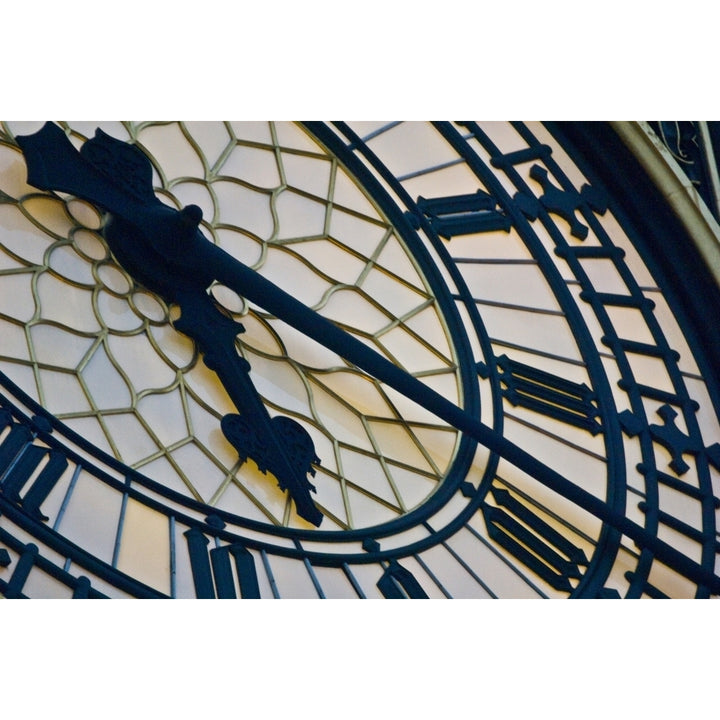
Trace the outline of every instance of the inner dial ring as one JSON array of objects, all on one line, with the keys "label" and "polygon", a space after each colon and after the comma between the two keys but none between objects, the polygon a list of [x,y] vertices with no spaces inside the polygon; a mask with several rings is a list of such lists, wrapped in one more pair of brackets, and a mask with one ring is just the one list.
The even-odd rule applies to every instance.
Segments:
[{"label": "inner dial ring", "polygon": [[[4,206],[12,229],[2,257],[23,270],[12,275],[27,297],[27,317],[8,318],[6,324],[25,336],[11,354],[5,350],[0,370],[72,430],[119,461],[168,488],[231,515],[280,527],[307,529],[311,526],[296,515],[291,498],[249,460],[242,465],[220,430],[221,417],[237,411],[215,376],[201,361],[192,341],[173,328],[178,311],[141,287],[110,257],[100,233],[102,219],[93,207],[76,199],[44,195],[25,186],[18,188],[16,204]],[[462,406],[479,405],[473,366],[465,361],[467,337],[448,331],[449,293],[438,277],[425,274],[417,257],[427,249],[411,248],[339,162],[298,127],[287,123],[126,123],[100,126],[115,138],[136,142],[153,161],[157,196],[172,206],[199,205],[203,211],[202,232],[214,242]],[[311,480],[318,492],[312,498],[324,513],[322,531],[360,529],[397,520],[424,503],[448,478],[465,476],[470,453],[461,451],[458,433],[419,407],[349,366],[338,356],[306,338],[220,285],[210,290],[218,303],[246,329],[237,339],[238,352],[251,363],[251,377],[271,414],[292,417],[310,432],[322,463]],[[71,124],[71,139],[79,145],[94,133],[95,125]],[[12,134],[27,134],[35,129],[12,125]],[[22,236],[33,237],[19,249]],[[5,155],[17,150],[5,145]]]}]

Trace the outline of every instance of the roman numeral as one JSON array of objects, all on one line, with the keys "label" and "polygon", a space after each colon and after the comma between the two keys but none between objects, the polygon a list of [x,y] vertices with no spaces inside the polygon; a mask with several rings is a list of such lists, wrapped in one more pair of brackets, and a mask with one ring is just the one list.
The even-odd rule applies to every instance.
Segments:
[{"label": "roman numeral", "polygon": [[529,508],[503,488],[492,488],[491,493],[496,505],[483,504],[482,511],[490,538],[508,552],[519,562],[527,567],[556,590],[571,592],[573,588],[570,582],[571,577],[578,579],[582,576],[579,565],[586,566],[588,561],[583,550],[572,543]]},{"label": "roman numeral", "polygon": [[237,544],[212,549],[210,553],[218,597],[233,599],[237,597],[234,582],[231,571],[230,560],[231,555],[234,561],[240,587],[242,599],[257,599],[261,598],[253,556],[244,546]]},{"label": "roman numeral", "polygon": [[5,597],[9,599],[16,599],[24,597],[22,594],[22,590],[39,554],[39,549],[35,544],[30,543],[25,545],[16,563],[10,580],[6,582],[0,581],[0,589]]},{"label": "roman numeral", "polygon": [[29,428],[23,425],[15,424],[11,422],[4,423],[4,427],[10,426],[10,431],[3,441],[0,445],[0,472],[5,473],[16,459],[25,446],[32,441],[32,434]]},{"label": "roman numeral", "polygon": [[511,223],[510,218],[497,208],[497,201],[493,196],[481,189],[474,193],[434,198],[428,199],[421,196],[417,200],[417,206],[420,214],[426,217],[434,231],[441,237],[448,240],[455,236],[498,230],[510,231]]},{"label": "roman numeral", "polygon": [[388,599],[402,599],[406,598],[417,599],[426,599],[429,597],[409,570],[403,567],[396,561],[392,559],[377,584],[378,589],[382,592],[383,596]]},{"label": "roman numeral", "polygon": [[253,558],[250,552],[240,544],[217,547],[207,552],[209,540],[198,528],[192,528],[184,533],[187,542],[191,565],[191,569],[197,598],[202,599],[211,599],[216,597],[222,599],[236,599],[237,595],[230,562],[230,557],[234,560],[242,599],[260,598],[259,586]]},{"label": "roman numeral", "polygon": [[[33,435],[29,427],[14,423],[5,439],[0,445],[0,491],[7,499],[16,504],[21,504],[28,513],[43,521],[48,519],[39,508],[68,467],[67,457],[60,451],[32,444]],[[47,457],[47,462],[23,497],[20,492]]]},{"label": "roman numeral", "polygon": [[521,406],[550,417],[586,430],[595,436],[602,429],[598,418],[599,412],[594,403],[595,395],[587,385],[576,383],[511,359],[504,355],[496,360],[501,370],[500,379],[505,386],[502,394],[515,406]]}]

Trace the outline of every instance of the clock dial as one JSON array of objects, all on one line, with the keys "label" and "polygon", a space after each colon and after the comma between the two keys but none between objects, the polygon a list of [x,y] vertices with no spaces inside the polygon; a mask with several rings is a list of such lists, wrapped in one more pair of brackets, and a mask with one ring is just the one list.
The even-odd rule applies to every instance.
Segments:
[{"label": "clock dial", "polygon": [[[110,135],[137,144],[153,163],[156,194],[171,207],[200,206],[204,236],[446,398],[490,432],[489,448],[424,407],[427,395],[409,399],[220,283],[209,290],[223,311],[246,327],[235,344],[270,415],[290,416],[310,433],[321,464],[314,466],[315,503],[324,516],[319,530],[297,515],[290,496],[251,461],[241,462],[220,429],[220,418],[237,409],[190,339],[178,331],[178,309],[140,285],[111,255],[101,234],[103,219],[96,207],[69,195],[40,192],[24,184],[24,160],[13,138],[34,130],[5,124],[2,251],[3,345],[0,369],[8,377],[3,430],[5,525],[0,526],[10,571],[5,594],[115,595],[388,597],[701,596],[717,592],[714,482],[720,461],[716,386],[701,345],[644,249],[636,226],[596,176],[570,159],[571,141],[555,126],[489,123],[219,124],[130,123],[104,127]],[[96,126],[62,124],[78,147]]]}]

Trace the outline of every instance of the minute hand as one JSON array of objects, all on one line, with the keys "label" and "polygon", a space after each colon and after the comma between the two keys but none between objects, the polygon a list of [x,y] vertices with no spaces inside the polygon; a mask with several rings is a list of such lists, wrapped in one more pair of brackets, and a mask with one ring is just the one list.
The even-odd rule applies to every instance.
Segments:
[{"label": "minute hand", "polygon": [[526,451],[454,404],[318,313],[309,308],[257,272],[208,242],[203,247],[203,262],[216,278],[268,312],[339,355],[365,372],[422,406],[447,423],[472,437],[484,446],[543,484],[625,535],[686,577],[709,588],[713,594],[720,594],[720,578],[610,507],[607,503],[584,490]]}]

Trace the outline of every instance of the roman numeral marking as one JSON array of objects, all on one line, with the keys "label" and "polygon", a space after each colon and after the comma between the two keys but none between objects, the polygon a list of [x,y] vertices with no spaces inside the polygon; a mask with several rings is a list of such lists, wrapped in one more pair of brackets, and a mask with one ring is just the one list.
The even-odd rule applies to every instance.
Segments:
[{"label": "roman numeral marking", "polygon": [[184,533],[187,543],[190,558],[192,575],[197,599],[215,599],[215,594],[211,569],[207,549],[208,539],[198,528],[192,528]]},{"label": "roman numeral marking", "polygon": [[[10,431],[0,446],[0,491],[11,502],[22,505],[26,511],[42,521],[47,521],[47,517],[41,513],[40,507],[68,467],[67,457],[60,451],[33,444],[33,435],[30,427],[6,421],[3,426],[11,425]],[[47,457],[47,462],[23,497],[20,492]]]},{"label": "roman numeral marking", "polygon": [[0,473],[5,474],[27,444],[28,445],[32,440],[32,434],[29,428],[23,425],[7,423],[5,427],[9,424],[11,425],[10,431],[2,443],[0,443]]},{"label": "roman numeral marking", "polygon": [[502,394],[515,406],[522,406],[550,417],[586,430],[595,436],[602,428],[598,418],[599,412],[594,403],[595,395],[587,385],[579,384],[513,360],[504,355],[496,360],[501,370],[500,379],[505,386]]},{"label": "roman numeral marking", "polygon": [[496,199],[488,193],[480,189],[475,193],[427,199],[421,196],[417,200],[417,204],[420,214],[426,217],[434,231],[444,239],[449,240],[456,236],[495,230],[503,230],[508,232],[511,226],[511,219],[498,209]]},{"label": "roman numeral marking", "polygon": [[[40,510],[41,505],[67,469],[68,463],[64,453],[31,444],[27,446],[4,480],[2,487],[3,494],[12,501],[20,504],[38,519],[44,521],[48,519]],[[47,456],[48,461],[24,496],[20,498],[20,492],[29,479]]]},{"label": "roman numeral marking", "polygon": [[[26,429],[16,425],[8,438],[8,443],[11,447],[10,453],[17,451],[9,465],[5,466],[6,472],[3,478],[2,487],[3,494],[10,500],[17,503],[20,499],[19,492],[27,480],[39,465],[47,452],[46,448],[33,445],[29,442],[32,437],[29,432],[22,432]],[[22,441],[22,444],[18,443],[18,439]]]},{"label": "roman numeral marking", "polygon": [[[507,153],[497,153],[491,157],[490,162],[493,167],[506,169],[506,168],[532,161],[547,161],[552,153],[552,148],[548,145],[538,143],[519,150]],[[458,121],[458,125],[467,129],[471,135],[485,148],[489,140],[484,132],[476,122],[466,121]]]},{"label": "roman numeral marking", "polygon": [[5,597],[9,599],[23,598],[22,590],[39,554],[39,548],[34,544],[29,542],[24,548],[14,567],[12,576],[7,583],[0,581],[0,589]]},{"label": "roman numeral marking", "polygon": [[504,489],[493,487],[490,493],[497,506],[483,503],[482,510],[490,538],[508,552],[519,562],[524,565],[555,589],[568,592],[572,591],[571,578],[579,579],[582,575],[579,566],[587,566],[588,560],[583,550],[572,543],[529,508]]},{"label": "roman numeral marking", "polygon": [[427,599],[427,595],[411,572],[402,566],[397,561],[392,560],[376,585],[386,599],[401,599],[405,598],[418,599]]},{"label": "roman numeral marking", "polygon": [[211,599],[216,597],[222,599],[236,599],[237,595],[230,562],[231,556],[234,560],[242,599],[260,598],[259,586],[253,557],[247,549],[239,544],[217,547],[207,552],[208,538],[197,528],[192,528],[184,533],[187,541],[193,579],[197,598],[202,599]]},{"label": "roman numeral marking", "polygon": [[218,598],[229,598],[233,599],[237,597],[231,571],[230,560],[231,555],[234,561],[241,593],[242,599],[257,599],[261,598],[253,556],[246,548],[237,544],[212,549],[210,555],[218,594]]}]

